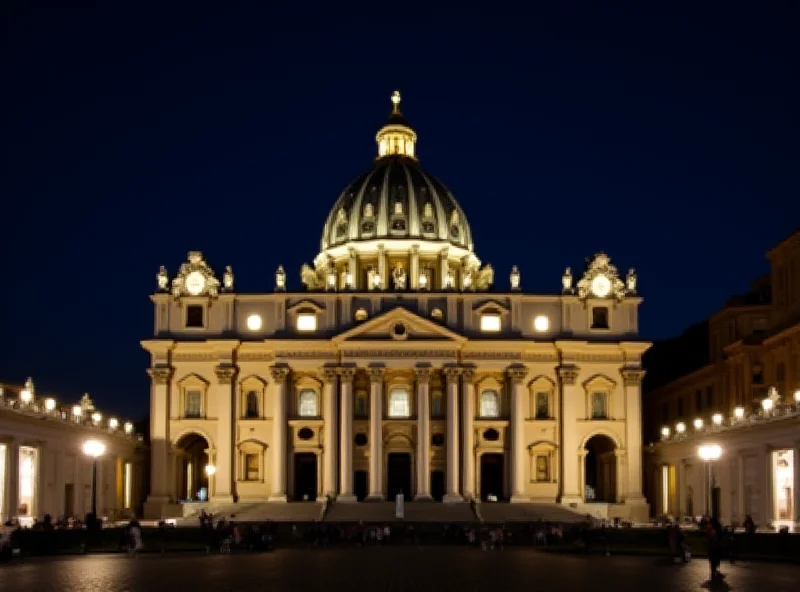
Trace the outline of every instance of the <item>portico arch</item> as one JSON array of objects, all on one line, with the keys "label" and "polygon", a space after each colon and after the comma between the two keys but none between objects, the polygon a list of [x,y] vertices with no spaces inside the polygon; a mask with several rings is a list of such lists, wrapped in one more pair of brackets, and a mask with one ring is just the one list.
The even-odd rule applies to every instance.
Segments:
[{"label": "portico arch", "polygon": [[210,463],[209,452],[211,448],[209,438],[195,430],[187,430],[175,439],[173,447],[175,461],[175,483],[177,499],[206,501],[210,495],[209,478],[206,468]]},{"label": "portico arch", "polygon": [[583,446],[584,462],[584,501],[588,503],[594,502],[605,503],[617,503],[617,492],[618,455],[619,447],[617,441],[610,435],[606,433],[597,433],[584,440]]}]

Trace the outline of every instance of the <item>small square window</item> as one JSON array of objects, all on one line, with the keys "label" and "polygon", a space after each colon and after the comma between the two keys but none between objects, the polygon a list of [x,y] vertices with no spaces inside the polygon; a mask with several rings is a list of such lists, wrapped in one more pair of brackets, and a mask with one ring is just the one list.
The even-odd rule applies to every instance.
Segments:
[{"label": "small square window", "polygon": [[592,308],[592,320],[591,329],[609,329],[609,309],[606,307],[599,306]]},{"label": "small square window", "polygon": [[485,314],[481,316],[481,322],[480,326],[482,331],[489,332],[499,332],[501,328],[501,320],[500,315],[496,314]]},{"label": "small square window", "polygon": [[317,318],[316,314],[312,313],[301,313],[297,315],[296,326],[297,331],[307,332],[314,331],[317,329]]},{"label": "small square window", "polygon": [[536,481],[543,482],[549,481],[549,460],[548,456],[544,455],[538,455],[536,458]]},{"label": "small square window", "polygon": [[258,454],[245,454],[245,480],[250,481],[257,481],[259,478],[259,461]]},{"label": "small square window", "polygon": [[545,392],[537,392],[535,400],[535,419],[549,419],[549,393]]},{"label": "small square window", "polygon": [[188,305],[186,311],[186,328],[204,328],[204,307],[201,305]]}]

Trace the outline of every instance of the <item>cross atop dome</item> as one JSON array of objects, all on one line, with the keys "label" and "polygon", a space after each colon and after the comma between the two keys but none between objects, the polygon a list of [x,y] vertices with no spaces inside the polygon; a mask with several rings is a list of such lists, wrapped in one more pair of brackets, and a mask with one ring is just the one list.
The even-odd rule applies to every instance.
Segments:
[{"label": "cross atop dome", "polygon": [[402,99],[399,90],[395,90],[391,97],[391,101],[393,104],[393,114],[400,114],[399,105]]}]

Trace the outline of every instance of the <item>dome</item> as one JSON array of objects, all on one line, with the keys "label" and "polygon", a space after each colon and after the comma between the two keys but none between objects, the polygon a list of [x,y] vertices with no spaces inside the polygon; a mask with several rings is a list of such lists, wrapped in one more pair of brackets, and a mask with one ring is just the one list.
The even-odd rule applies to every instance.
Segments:
[{"label": "dome", "polygon": [[392,98],[394,107],[387,123],[376,135],[379,153],[372,167],[357,178],[342,191],[326,220],[321,241],[321,250],[325,250],[356,241],[406,239],[445,242],[470,251],[474,250],[471,232],[463,211],[451,193],[441,181],[421,168],[415,155],[416,135],[399,111],[400,96],[396,91]]}]

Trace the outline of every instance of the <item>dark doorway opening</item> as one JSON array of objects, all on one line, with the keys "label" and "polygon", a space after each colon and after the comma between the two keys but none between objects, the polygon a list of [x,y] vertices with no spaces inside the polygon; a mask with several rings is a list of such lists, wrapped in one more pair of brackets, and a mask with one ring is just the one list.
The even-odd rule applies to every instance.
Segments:
[{"label": "dark doorway opening", "polygon": [[368,471],[359,470],[354,472],[354,493],[358,501],[360,502],[365,500],[368,494]]},{"label": "dark doorway opening", "polygon": [[481,487],[481,499],[487,501],[490,496],[495,496],[498,501],[504,499],[503,476],[504,458],[502,454],[491,453],[493,454],[482,454],[481,457],[480,477]]},{"label": "dark doorway opening", "polygon": [[312,501],[316,500],[317,490],[317,455],[313,453],[296,453],[294,456],[294,499],[297,501]]},{"label": "dark doorway opening", "polygon": [[209,459],[207,451],[210,447],[206,439],[199,434],[191,433],[185,435],[179,439],[175,446],[179,451],[181,467],[177,496],[179,500],[194,500],[203,498],[207,499],[210,493],[208,489],[209,483],[206,468],[209,464]]},{"label": "dark doorway opening", "polygon": [[403,493],[405,500],[411,500],[411,455],[408,453],[389,453],[387,463],[387,494],[390,501],[395,500],[398,493]]},{"label": "dark doorway opening", "polygon": [[432,498],[436,501],[442,502],[445,494],[445,473],[442,471],[433,471],[431,474],[430,485]]},{"label": "dark doorway opening", "polygon": [[587,503],[593,502],[612,503],[616,502],[616,459],[614,442],[608,437],[604,435],[595,435],[587,441],[585,448],[587,452],[585,458],[585,499]]},{"label": "dark doorway opening", "polygon": [[74,484],[70,483],[65,484],[64,509],[64,516],[69,517],[74,516]]}]

